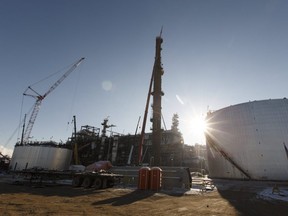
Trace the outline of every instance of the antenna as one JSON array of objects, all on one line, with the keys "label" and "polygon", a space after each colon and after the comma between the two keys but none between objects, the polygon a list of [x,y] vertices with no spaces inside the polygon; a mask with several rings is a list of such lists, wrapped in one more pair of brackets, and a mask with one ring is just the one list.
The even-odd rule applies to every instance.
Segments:
[{"label": "antenna", "polygon": [[163,26],[162,25],[160,32],[160,36],[159,34],[160,38],[162,36]]}]

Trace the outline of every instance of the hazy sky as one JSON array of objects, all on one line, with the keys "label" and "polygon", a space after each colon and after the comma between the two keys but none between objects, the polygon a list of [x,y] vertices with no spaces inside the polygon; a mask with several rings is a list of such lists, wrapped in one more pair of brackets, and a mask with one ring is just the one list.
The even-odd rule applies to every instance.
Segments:
[{"label": "hazy sky", "polygon": [[[60,84],[43,102],[31,134],[37,141],[45,140],[66,141],[72,133],[72,117],[76,114],[78,130],[82,124],[100,127],[103,119],[109,116],[109,123],[118,126],[112,129],[123,134],[134,134],[139,116],[143,117],[146,100],[155,54],[155,39],[163,25],[162,61],[164,70],[162,90],[166,93],[162,101],[162,110],[167,129],[171,128],[171,120],[174,113],[178,113],[180,122],[179,127],[184,136],[185,144],[204,143],[203,137],[199,135],[193,123],[196,116],[204,116],[208,109],[215,110],[228,106],[252,100],[287,97],[288,63],[288,1],[282,0],[164,0],[148,0],[144,1],[128,0],[25,0],[0,0],[0,60],[1,64],[0,95],[1,99],[0,114],[0,145],[11,150],[21,134],[21,129],[13,135],[25,113],[29,111],[35,101],[32,97],[25,97],[22,110],[22,94],[28,86],[60,70],[64,73],[68,66],[84,56],[86,60]],[[49,79],[32,87],[42,95],[60,77],[61,72]],[[146,127],[148,132],[151,126],[149,120]],[[149,111],[149,117],[153,114]]]}]

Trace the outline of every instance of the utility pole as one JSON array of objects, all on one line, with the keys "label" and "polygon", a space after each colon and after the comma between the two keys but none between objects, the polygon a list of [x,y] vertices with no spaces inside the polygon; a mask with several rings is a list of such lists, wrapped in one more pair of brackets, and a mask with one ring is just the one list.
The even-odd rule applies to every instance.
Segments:
[{"label": "utility pole", "polygon": [[24,137],[25,125],[26,119],[26,115],[25,113],[24,118],[22,129],[22,132],[20,144],[23,145]]},{"label": "utility pole", "polygon": [[77,137],[76,133],[77,135],[76,122],[76,117],[74,114],[73,118],[74,126],[74,135],[73,140],[74,146],[73,144],[74,148],[74,161],[77,166],[79,163],[78,150]]}]

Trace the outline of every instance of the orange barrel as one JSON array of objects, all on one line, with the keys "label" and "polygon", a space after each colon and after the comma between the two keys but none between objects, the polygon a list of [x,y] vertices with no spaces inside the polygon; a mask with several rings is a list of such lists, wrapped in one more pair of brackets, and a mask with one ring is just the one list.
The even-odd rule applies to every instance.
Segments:
[{"label": "orange barrel", "polygon": [[151,167],[150,174],[150,188],[151,190],[155,190],[157,191],[161,189],[162,183],[162,169],[158,167],[153,167],[152,169]]},{"label": "orange barrel", "polygon": [[148,167],[143,167],[139,169],[138,178],[138,189],[145,190],[149,189],[150,172],[150,168]]}]

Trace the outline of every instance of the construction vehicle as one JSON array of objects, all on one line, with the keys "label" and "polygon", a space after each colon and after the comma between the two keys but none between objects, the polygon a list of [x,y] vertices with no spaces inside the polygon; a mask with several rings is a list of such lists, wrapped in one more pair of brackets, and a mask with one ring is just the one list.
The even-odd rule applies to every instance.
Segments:
[{"label": "construction vehicle", "polygon": [[[21,143],[21,144],[25,144],[27,143],[29,138],[34,124],[38,113],[42,102],[47,96],[49,94],[57,87],[58,87],[63,80],[73,71],[78,67],[85,58],[81,58],[74,64],[70,67],[68,71],[67,71],[49,88],[47,92],[41,95],[34,90],[30,85],[23,94],[23,95],[28,96],[30,96],[36,99],[33,110],[31,115],[27,126],[24,133],[22,134]],[[28,90],[33,92],[35,94],[28,94],[27,92]],[[23,129],[25,126],[25,121],[24,124]]]},{"label": "construction vehicle", "polygon": [[59,180],[72,180],[71,186],[76,187],[92,188],[97,189],[102,189],[109,188],[114,186],[117,180],[119,181],[124,175],[119,174],[115,174],[109,171],[111,162],[107,161],[100,161],[95,163],[95,167],[98,169],[89,169],[89,166],[85,167],[83,166],[85,170],[52,170],[45,169],[34,167],[36,168],[20,170],[9,171],[13,174],[18,175],[17,182],[24,181],[29,181],[30,184],[34,184],[41,185],[48,183],[55,183]]},{"label": "construction vehicle", "polygon": [[81,186],[85,188],[89,188],[91,187],[97,189],[103,189],[107,188],[112,187],[114,186],[115,180],[122,178],[123,176],[119,174],[115,174],[108,171],[112,168],[112,164],[108,161],[99,161],[94,163],[87,166],[86,165],[85,171],[79,172],[74,173],[73,176],[72,185],[75,187],[79,187]]},{"label": "construction vehicle", "polygon": [[98,172],[86,172],[74,173],[73,175],[72,186],[76,187],[80,187],[81,186],[85,188],[103,189],[113,187],[115,183],[116,180],[122,178],[123,176],[121,175],[112,173],[108,171],[102,170]]}]

